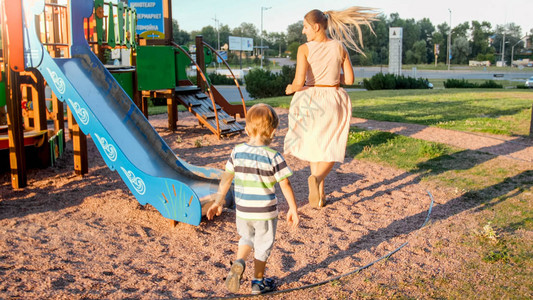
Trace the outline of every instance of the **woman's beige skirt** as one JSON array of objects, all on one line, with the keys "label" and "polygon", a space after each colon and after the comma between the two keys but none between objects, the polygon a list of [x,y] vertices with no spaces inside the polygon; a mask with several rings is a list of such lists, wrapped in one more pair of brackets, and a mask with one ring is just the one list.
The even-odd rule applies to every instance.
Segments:
[{"label": "woman's beige skirt", "polygon": [[300,159],[311,162],[342,162],[344,159],[350,123],[351,113],[351,101],[346,91],[342,88],[330,87],[305,87],[304,90],[295,93],[291,102],[289,113],[289,128],[284,143],[284,153],[292,155]]}]

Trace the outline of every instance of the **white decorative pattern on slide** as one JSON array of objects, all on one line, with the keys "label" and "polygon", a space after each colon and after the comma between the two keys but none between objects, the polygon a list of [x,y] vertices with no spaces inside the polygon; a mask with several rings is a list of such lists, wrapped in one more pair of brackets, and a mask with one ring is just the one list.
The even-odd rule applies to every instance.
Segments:
[{"label": "white decorative pattern on slide", "polygon": [[79,118],[79,119],[82,124],[87,125],[89,122],[89,115],[86,109],[80,107],[79,103],[73,101],[69,98],[68,100],[74,110]]},{"label": "white decorative pattern on slide", "polygon": [[46,69],[52,78],[52,80],[57,89],[60,94],[64,94],[66,87],[64,80],[60,77],[54,71],[50,70],[51,69],[47,67]]},{"label": "white decorative pattern on slide", "polygon": [[117,152],[115,147],[107,141],[104,137],[100,137],[98,134],[94,133],[95,138],[96,137],[103,149],[109,159],[114,162],[117,158]]},{"label": "white decorative pattern on slide", "polygon": [[140,178],[135,176],[135,174],[131,171],[127,170],[123,167],[121,167],[122,170],[127,177],[130,182],[133,186],[134,188],[140,195],[144,195],[146,191],[146,187],[144,181]]}]

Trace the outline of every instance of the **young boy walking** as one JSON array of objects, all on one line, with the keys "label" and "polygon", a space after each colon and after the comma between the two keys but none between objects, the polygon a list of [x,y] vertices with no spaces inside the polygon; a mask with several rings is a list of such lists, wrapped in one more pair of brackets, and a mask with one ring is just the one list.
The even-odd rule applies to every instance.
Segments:
[{"label": "young boy walking", "polygon": [[236,227],[240,237],[236,260],[233,262],[225,283],[228,290],[234,293],[239,291],[241,279],[245,269],[245,260],[254,249],[254,277],[252,281],[252,294],[261,294],[275,290],[275,282],[270,278],[264,278],[266,263],[272,249],[276,232],[278,212],[275,191],[275,184],[279,183],[283,194],[288,203],[287,222],[295,229],[299,222],[296,203],[292,187],[288,178],[292,174],[283,157],[280,153],[268,147],[273,137],[279,122],[278,116],[271,106],[264,104],[255,104],[247,113],[245,130],[250,139],[247,143],[237,145],[232,152],[227,164],[219,186],[215,202],[209,209],[206,215],[209,220],[221,214],[225,196],[234,180],[236,211]]}]

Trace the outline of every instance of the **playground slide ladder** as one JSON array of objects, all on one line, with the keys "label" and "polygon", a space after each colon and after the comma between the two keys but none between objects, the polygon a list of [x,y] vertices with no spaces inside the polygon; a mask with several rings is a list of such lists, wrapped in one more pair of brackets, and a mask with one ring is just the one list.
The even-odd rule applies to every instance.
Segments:
[{"label": "playground slide ladder", "polygon": [[216,108],[213,107],[212,101],[209,98],[201,89],[195,86],[179,86],[175,88],[175,93],[174,95],[177,101],[188,109],[191,113],[195,115],[200,122],[216,134],[217,125],[215,116],[215,108],[217,111],[218,115],[219,127],[222,135],[227,135],[240,132],[244,130],[243,126],[239,123],[234,118],[224,111],[220,105],[216,104]]}]

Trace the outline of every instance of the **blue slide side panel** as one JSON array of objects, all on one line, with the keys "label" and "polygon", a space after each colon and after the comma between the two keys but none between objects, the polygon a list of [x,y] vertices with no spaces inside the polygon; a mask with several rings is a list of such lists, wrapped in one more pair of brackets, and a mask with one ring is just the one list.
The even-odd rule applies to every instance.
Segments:
[{"label": "blue slide side panel", "polygon": [[183,183],[175,179],[151,176],[143,172],[128,160],[126,156],[103,127],[96,117],[76,91],[68,79],[62,74],[60,69],[46,52],[43,58],[43,63],[38,68],[50,85],[52,89],[59,99],[64,100],[71,109],[75,118],[83,132],[92,136],[97,147],[106,163],[112,170],[116,170],[133,194],[142,205],[149,203],[157,209],[164,217],[193,225],[199,225],[201,218],[201,205],[195,192]]},{"label": "blue slide side panel", "polygon": [[[166,218],[198,226],[201,218],[201,206],[198,196],[208,195],[215,189],[212,184],[192,180],[174,172],[157,153],[151,144],[146,142],[142,132],[149,132],[153,140],[160,141],[159,147],[165,148],[165,151],[170,151],[159,135],[150,131],[139,130],[139,126],[148,126],[153,130],[146,119],[141,119],[133,128],[129,118],[132,112],[139,113],[137,109],[122,88],[114,89],[112,94],[104,87],[94,84],[105,82],[119,86],[106,69],[103,73],[83,71],[82,65],[95,65],[99,70],[105,69],[90,50],[83,36],[82,19],[91,12],[87,1],[72,2],[73,32],[79,33],[73,37],[74,43],[72,53],[82,50],[82,59],[63,60],[61,66],[45,51],[35,32],[35,18],[26,18],[24,34],[26,67],[34,67],[40,71],[57,97],[70,107],[77,122],[84,133],[91,135],[106,164],[113,170],[117,171],[133,194],[141,204],[150,203]],[[131,152],[145,152],[144,161],[154,162],[154,169],[166,176],[149,174],[137,166],[136,161],[131,159]],[[30,1],[24,1],[24,11],[31,11],[35,14],[40,14],[44,6],[44,0],[34,2],[32,7],[28,7]],[[123,105],[109,104],[113,98],[130,101],[120,103]],[[67,75],[62,68],[66,64],[71,69]],[[117,139],[124,141],[123,145],[117,144]],[[103,74],[104,78],[92,78]],[[116,119],[120,115],[128,117]],[[198,190],[198,195],[191,187]],[[112,131],[119,127],[120,131]],[[79,46],[82,40],[84,45]]]}]

